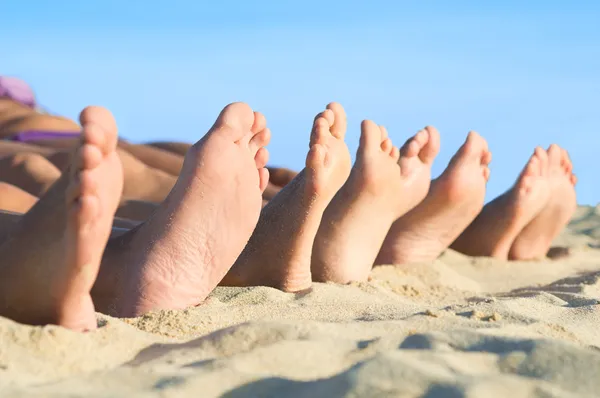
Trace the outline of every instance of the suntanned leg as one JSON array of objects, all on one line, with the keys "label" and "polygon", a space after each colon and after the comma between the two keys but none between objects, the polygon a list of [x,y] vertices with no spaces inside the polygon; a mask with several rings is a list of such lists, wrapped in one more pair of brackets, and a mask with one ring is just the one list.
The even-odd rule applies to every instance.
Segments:
[{"label": "suntanned leg", "polygon": [[38,197],[42,196],[50,187],[60,177],[61,173],[53,164],[40,154],[32,153],[20,153],[6,156],[0,158],[0,181],[17,186],[32,195]]},{"label": "suntanned leg", "polygon": [[267,167],[269,171],[270,177],[270,183],[276,186],[283,187],[291,182],[298,174],[298,172],[291,170],[287,168],[278,167],[274,167],[270,166],[272,167]]},{"label": "suntanned leg", "polygon": [[450,247],[465,254],[475,256],[487,256],[502,259],[508,259],[510,249],[515,239],[523,229],[547,205],[550,195],[548,176],[548,155],[542,148],[537,148],[529,160],[512,188],[486,205],[476,218],[456,240]]},{"label": "suntanned leg", "polygon": [[30,210],[34,206],[38,199],[38,198],[19,188],[11,184],[0,182],[0,210],[13,212],[24,213]]},{"label": "suntanned leg", "polygon": [[465,142],[457,152],[442,175],[432,182],[425,199],[413,209],[394,222],[387,235],[376,260],[376,264],[400,264],[432,261],[440,255],[473,220],[483,207],[486,183],[489,176],[488,164],[492,160],[486,141],[476,133],[470,132]]},{"label": "suntanned leg", "polygon": [[4,137],[27,131],[40,131],[63,132],[70,133],[75,132],[79,132],[81,128],[77,123],[67,118],[54,115],[41,114],[31,109],[30,113],[21,117],[17,117],[3,123],[0,127],[0,136]]},{"label": "suntanned leg", "polygon": [[191,148],[192,144],[188,143],[178,142],[151,142],[144,145],[146,145],[154,147],[176,154],[181,156],[185,156],[190,148]]},{"label": "suntanned leg", "polygon": [[[11,211],[0,210],[0,245],[9,238],[13,230],[24,217],[24,213]],[[112,223],[111,238],[120,236],[139,225],[139,222],[114,217]]]},{"label": "suntanned leg", "polygon": [[[124,183],[123,196],[127,199],[155,202],[158,203],[164,200],[176,182],[176,177],[148,166],[123,149],[116,149],[123,167]],[[67,169],[71,161],[72,151],[62,150],[58,150],[51,148],[16,142],[0,141],[0,156],[13,155],[23,152],[40,154],[50,161],[61,172]]]},{"label": "suntanned leg", "polygon": [[46,195],[14,227],[10,237],[0,246],[0,256],[3,260],[0,267],[0,314],[20,322],[39,325],[50,323],[81,331],[96,328],[96,320],[90,292],[97,275],[103,251],[111,231],[111,223],[121,192],[122,184],[119,159],[115,152],[116,140],[116,127],[111,115],[102,108],[89,107],[81,113],[82,143],[75,157],[72,169],[65,173]]},{"label": "suntanned leg", "polygon": [[138,221],[145,221],[153,214],[155,210],[159,208],[160,204],[151,202],[140,201],[134,200],[123,200],[119,206],[116,215],[121,218]]},{"label": "suntanned leg", "polygon": [[326,209],[316,238],[312,256],[312,274],[315,281],[332,281],[340,283],[366,280],[383,242],[393,222],[415,206],[425,197],[430,183],[432,163],[439,150],[439,134],[434,128],[428,127],[419,132],[404,145],[401,152],[393,146],[385,129],[370,121],[364,121],[361,128],[361,139],[355,164],[349,178]]},{"label": "suntanned leg", "polygon": [[509,255],[509,259],[516,260],[542,259],[548,251],[554,239],[568,223],[577,208],[576,196],[572,171],[572,164],[566,151],[553,143],[548,149],[548,177],[550,193],[550,197],[547,203],[540,213],[521,231],[513,243]]},{"label": "suntanned leg", "polygon": [[26,143],[7,141],[0,141],[0,156],[5,156],[12,155],[20,153],[34,153],[44,155],[42,156],[47,157],[55,152],[55,150]]},{"label": "suntanned leg", "polygon": [[97,282],[92,293],[98,309],[103,312],[119,316],[136,316],[152,310],[167,309],[179,309],[200,304],[220,281],[239,255],[255,227],[262,207],[261,195],[268,182],[268,172],[264,167],[268,158],[268,152],[264,147],[271,138],[263,115],[253,112],[247,104],[235,103],[225,108],[209,132],[188,151],[181,174],[175,186],[167,198],[148,220],[133,230],[109,242]]},{"label": "suntanned leg", "polygon": [[332,103],[315,119],[310,140],[310,148],[306,161],[306,168],[289,184],[284,187],[264,208],[255,231],[247,245],[231,270],[222,281],[222,285],[245,286],[265,285],[292,292],[306,289],[311,286],[311,254],[315,237],[325,209],[333,197],[348,177],[351,166],[350,154],[344,141],[346,129],[346,115],[340,104]]},{"label": "suntanned leg", "polygon": [[175,154],[171,152],[147,145],[131,144],[124,141],[119,141],[119,147],[125,150],[147,165],[155,169],[160,170],[172,176],[178,177],[183,165],[184,157],[183,155]]},{"label": "suntanned leg", "polygon": [[[148,166],[127,151],[117,147],[117,153],[123,166],[123,172],[124,184],[123,195],[124,199],[136,200],[154,202],[158,203],[163,201],[169,193],[176,181],[176,177]],[[55,166],[62,170],[70,163],[70,152],[61,151],[52,154],[47,157]]]}]

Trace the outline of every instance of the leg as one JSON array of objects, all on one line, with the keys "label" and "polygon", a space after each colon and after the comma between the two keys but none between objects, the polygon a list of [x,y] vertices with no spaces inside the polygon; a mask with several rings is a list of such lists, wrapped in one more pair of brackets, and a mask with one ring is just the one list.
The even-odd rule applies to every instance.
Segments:
[{"label": "leg", "polygon": [[332,103],[320,114],[315,119],[310,141],[310,149],[306,161],[306,168],[289,184],[284,187],[263,209],[259,222],[250,240],[233,267],[222,282],[223,285],[244,286],[263,285],[275,287],[287,291],[299,291],[311,287],[311,255],[314,241],[325,209],[333,197],[348,177],[351,166],[350,155],[344,141],[346,129],[346,114],[339,104]]},{"label": "leg", "polygon": [[116,215],[121,218],[138,221],[145,221],[158,209],[160,205],[155,203],[142,201],[132,200],[125,200],[121,202],[121,203],[117,211]]},{"label": "leg", "polygon": [[465,142],[452,159],[443,174],[432,183],[425,199],[412,210],[397,220],[390,229],[375,264],[400,264],[432,261],[440,255],[472,221],[483,207],[486,183],[489,176],[488,164],[492,160],[486,141],[477,134],[472,132],[468,136]]},{"label": "leg", "polygon": [[550,193],[550,199],[542,210],[519,234],[513,243],[508,257],[513,260],[526,260],[543,258],[548,251],[554,239],[567,224],[575,212],[577,205],[574,185],[575,181],[572,172],[572,165],[567,152],[563,149],[556,145],[551,145],[548,150],[548,177]]},{"label": "leg", "polygon": [[60,176],[61,172],[50,162],[46,158],[39,154],[26,152],[7,156],[0,158],[0,170],[2,170],[0,181],[17,186],[32,195],[40,198]]},{"label": "leg", "polygon": [[[154,202],[162,202],[175,184],[176,178],[162,171],[148,166],[131,154],[123,149],[117,148],[117,153],[123,167],[123,174],[124,182],[123,197],[127,199]],[[51,153],[47,158],[59,169],[64,171],[71,161],[71,152],[63,151]]]},{"label": "leg", "polygon": [[26,143],[7,141],[0,141],[0,157],[22,153],[34,153],[42,155],[46,157],[55,152],[55,150],[34,145]]},{"label": "leg", "polygon": [[[116,149],[123,167],[124,186],[123,196],[128,199],[155,202],[162,202],[175,184],[176,178],[160,170],[155,169],[148,166],[123,149]],[[0,156],[12,155],[24,152],[40,154],[48,159],[61,172],[66,170],[71,163],[71,157],[72,151],[68,151],[63,149],[59,150],[46,147],[15,142],[0,141]]]},{"label": "leg", "polygon": [[79,149],[72,167],[16,226],[10,238],[0,246],[0,256],[4,259],[0,267],[0,314],[20,322],[34,324],[57,324],[76,330],[89,330],[97,327],[90,291],[98,272],[103,251],[109,236],[112,219],[118,203],[122,185],[119,160],[114,151],[116,144],[116,129],[109,113],[101,108],[88,108],[82,112],[81,119],[83,127],[82,145]]},{"label": "leg", "polygon": [[172,176],[178,177],[183,164],[184,159],[183,155],[179,155],[162,149],[147,145],[143,145],[131,144],[124,141],[120,141],[118,146],[128,152],[146,165],[158,170],[160,170]]},{"label": "leg", "polygon": [[192,144],[180,142],[153,142],[146,144],[146,145],[161,149],[184,157],[192,146]]},{"label": "leg", "polygon": [[270,178],[270,183],[276,186],[280,187],[284,187],[294,179],[298,174],[297,172],[291,170],[286,168],[274,167],[268,167]]},{"label": "leg", "polygon": [[439,150],[439,135],[434,128],[429,127],[419,132],[404,145],[401,156],[388,137],[386,129],[366,120],[362,125],[361,139],[355,163],[348,180],[336,195],[326,210],[315,241],[312,258],[312,268],[313,280],[325,282],[332,281],[339,283],[366,280],[383,242],[393,222],[424,199],[430,184],[432,163]]},{"label": "leg", "polygon": [[269,154],[264,147],[271,137],[263,115],[253,112],[246,104],[236,103],[225,108],[207,135],[191,148],[186,157],[181,175],[168,197],[145,223],[109,242],[97,282],[92,293],[99,310],[116,316],[136,316],[152,310],[184,308],[200,304],[220,281],[239,255],[256,225],[262,206],[261,194],[268,182],[268,172],[264,168]]},{"label": "leg", "polygon": [[32,195],[18,187],[4,182],[0,182],[0,210],[13,212],[24,213],[28,211],[34,206],[38,199],[38,198]]},{"label": "leg", "polygon": [[503,259],[507,259],[512,245],[517,236],[530,221],[539,213],[549,200],[550,193],[548,181],[548,155],[543,149],[537,148],[533,154],[513,187],[505,193],[486,205],[475,219],[455,241],[451,246],[455,250],[468,255],[477,256],[487,256]]}]

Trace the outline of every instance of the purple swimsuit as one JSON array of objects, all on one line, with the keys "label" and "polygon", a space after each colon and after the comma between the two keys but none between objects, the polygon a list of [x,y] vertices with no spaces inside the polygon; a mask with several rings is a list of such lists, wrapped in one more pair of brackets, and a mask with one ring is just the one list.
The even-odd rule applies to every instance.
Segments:
[{"label": "purple swimsuit", "polygon": [[[4,76],[0,76],[0,98],[8,98],[33,109],[37,106],[34,93],[30,86],[25,82],[17,78]],[[8,140],[22,142],[27,142],[43,140],[65,139],[69,139],[78,137],[80,133],[76,132],[48,131],[42,131],[32,130],[19,133],[6,138]]]}]

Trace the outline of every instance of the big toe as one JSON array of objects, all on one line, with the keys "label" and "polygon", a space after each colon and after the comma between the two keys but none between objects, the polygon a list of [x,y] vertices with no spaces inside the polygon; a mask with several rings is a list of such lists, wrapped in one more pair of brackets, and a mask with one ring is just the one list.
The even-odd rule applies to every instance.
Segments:
[{"label": "big toe", "polygon": [[440,149],[440,137],[439,133],[436,128],[431,126],[427,126],[424,130],[428,132],[428,139],[420,152],[419,156],[423,162],[428,164],[432,163],[435,158],[438,154]]},{"label": "big toe", "polygon": [[252,135],[252,128],[255,122],[255,114],[248,104],[239,102],[227,105],[221,112],[211,130],[211,134],[222,134],[233,141],[238,141],[246,137],[250,139]]},{"label": "big toe", "polygon": [[455,160],[472,160],[484,165],[490,164],[491,159],[491,154],[489,151],[487,141],[482,136],[472,130],[468,135],[463,145],[456,155]]},{"label": "big toe", "polygon": [[381,151],[382,145],[382,134],[381,130],[377,124],[372,121],[368,120],[364,120],[361,125],[361,132],[359,148],[356,155],[363,156]]},{"label": "big toe", "polygon": [[105,108],[97,106],[87,106],[80,114],[80,122],[82,126],[81,139],[82,143],[92,145],[98,147],[105,155],[115,150],[118,138],[118,130],[116,122],[111,112]]},{"label": "big toe", "polygon": [[333,102],[328,104],[326,108],[332,111],[334,115],[334,122],[331,128],[331,134],[339,139],[343,139],[346,133],[347,127],[347,117],[344,109],[340,103]]},{"label": "big toe", "polygon": [[547,152],[548,162],[549,171],[555,173],[561,172],[561,167],[564,162],[564,155],[562,150],[559,146],[555,144],[551,144],[546,152]]}]

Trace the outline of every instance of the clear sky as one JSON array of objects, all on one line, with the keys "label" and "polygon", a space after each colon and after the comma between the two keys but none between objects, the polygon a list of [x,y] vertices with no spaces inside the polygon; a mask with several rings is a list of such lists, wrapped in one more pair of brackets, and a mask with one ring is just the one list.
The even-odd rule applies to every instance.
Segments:
[{"label": "clear sky", "polygon": [[87,104],[107,105],[117,118],[122,136],[133,141],[166,140],[196,141],[204,134],[222,107],[231,101],[244,101],[265,114],[272,131],[271,164],[302,168],[313,115],[331,101],[341,102],[348,112],[350,127],[347,140],[353,153],[357,148],[360,120],[369,118],[387,127],[396,145],[401,145],[410,135],[427,124],[437,126],[442,136],[442,151],[433,169],[438,175],[471,129],[487,138],[494,155],[488,200],[508,188],[537,144],[545,147],[555,142],[570,150],[580,182],[578,187],[579,203],[594,204],[600,201],[600,100],[600,3],[596,1],[343,1],[306,1],[101,0],[24,1],[0,0],[1,19],[0,74],[15,75],[30,81],[43,104],[53,112],[73,117]]}]

